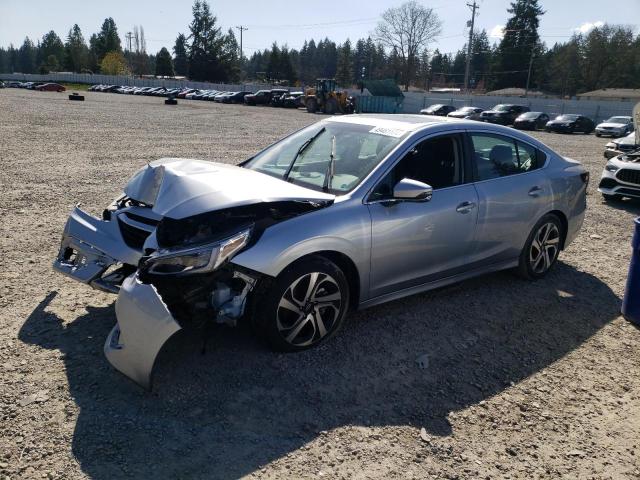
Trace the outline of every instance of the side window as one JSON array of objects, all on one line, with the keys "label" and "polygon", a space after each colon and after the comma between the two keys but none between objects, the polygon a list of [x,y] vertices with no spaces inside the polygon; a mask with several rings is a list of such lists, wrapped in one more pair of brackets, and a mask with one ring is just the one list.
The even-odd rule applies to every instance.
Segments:
[{"label": "side window", "polygon": [[478,180],[487,180],[527,172],[538,168],[543,165],[538,161],[541,155],[534,147],[503,136],[487,134],[471,134],[474,160],[477,170]]},{"label": "side window", "polygon": [[460,137],[449,135],[426,140],[418,144],[403,157],[376,187],[372,193],[370,200],[381,200],[393,198],[393,188],[401,179],[408,178],[428,184],[435,190],[463,184],[462,161],[462,149]]}]

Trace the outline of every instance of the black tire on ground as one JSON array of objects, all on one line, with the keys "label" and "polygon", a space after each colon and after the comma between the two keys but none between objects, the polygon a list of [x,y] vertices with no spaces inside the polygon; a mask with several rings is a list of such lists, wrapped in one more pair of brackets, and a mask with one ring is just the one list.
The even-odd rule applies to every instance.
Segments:
[{"label": "black tire on ground", "polygon": [[605,201],[608,202],[618,202],[622,200],[623,198],[623,196],[618,194],[612,194],[614,195],[609,194],[605,194],[603,193],[602,195]]},{"label": "black tire on ground", "polygon": [[256,333],[266,341],[273,350],[286,352],[301,351],[315,346],[333,336],[343,325],[349,306],[349,285],[345,275],[339,267],[329,260],[320,256],[310,256],[296,262],[288,267],[261,292],[255,302],[253,321]]},{"label": "black tire on ground", "polygon": [[337,99],[332,97],[327,100],[325,105],[325,109],[324,110],[326,114],[332,115],[337,113],[339,108],[339,107]]},{"label": "black tire on ground", "polygon": [[547,214],[540,219],[533,228],[526,242],[520,255],[519,264],[517,268],[517,274],[524,279],[532,280],[536,280],[544,277],[553,266],[557,260],[565,234],[563,225],[559,218],[553,214]]},{"label": "black tire on ground", "polygon": [[69,100],[78,101],[84,101],[85,97],[76,93],[73,93],[68,95]]},{"label": "black tire on ground", "polygon": [[318,109],[318,103],[316,98],[308,98],[306,101],[306,107],[308,112],[311,113],[316,113]]}]

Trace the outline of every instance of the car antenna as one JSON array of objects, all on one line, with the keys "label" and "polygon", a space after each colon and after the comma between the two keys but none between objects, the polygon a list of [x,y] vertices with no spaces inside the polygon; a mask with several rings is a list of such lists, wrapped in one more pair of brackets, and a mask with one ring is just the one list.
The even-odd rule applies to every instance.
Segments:
[{"label": "car antenna", "polygon": [[336,136],[334,135],[331,141],[331,150],[329,163],[325,177],[323,187],[323,191],[328,192],[330,188],[331,181],[335,173],[335,166],[336,144]]}]

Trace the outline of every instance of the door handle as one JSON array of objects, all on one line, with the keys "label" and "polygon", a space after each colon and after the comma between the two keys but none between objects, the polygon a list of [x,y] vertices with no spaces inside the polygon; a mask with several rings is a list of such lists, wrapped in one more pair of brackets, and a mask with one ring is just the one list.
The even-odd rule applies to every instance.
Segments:
[{"label": "door handle", "polygon": [[468,213],[473,210],[476,206],[476,204],[472,202],[464,202],[457,206],[456,211],[459,213],[465,214]]},{"label": "door handle", "polygon": [[541,187],[537,186],[533,187],[529,190],[528,195],[533,197],[537,197],[541,194],[543,190]]}]

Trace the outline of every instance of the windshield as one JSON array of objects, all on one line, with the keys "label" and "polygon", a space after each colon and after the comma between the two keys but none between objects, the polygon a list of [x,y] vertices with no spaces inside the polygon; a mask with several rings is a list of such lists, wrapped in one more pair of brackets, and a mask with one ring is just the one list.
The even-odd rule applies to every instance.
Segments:
[{"label": "windshield", "polygon": [[622,116],[618,117],[612,117],[605,121],[608,123],[614,123],[625,124],[630,122],[630,118],[629,117],[625,117]]},{"label": "windshield", "polygon": [[521,115],[520,118],[527,119],[534,119],[541,115],[541,112],[528,112]]},{"label": "windshield", "polygon": [[578,119],[579,117],[579,115],[561,115],[557,117],[556,116],[556,120],[563,121],[573,121]]},{"label": "windshield", "polygon": [[464,107],[458,110],[460,112],[466,113],[473,112],[475,111],[475,107]]},{"label": "windshield", "polygon": [[[329,183],[329,192],[340,196],[352,190],[386,157],[388,153],[408,135],[404,130],[338,122],[327,122],[310,126],[269,147],[242,166],[283,180],[288,171],[287,181],[322,192],[326,176],[332,170],[333,175]],[[333,137],[335,137],[335,155],[333,169],[328,168],[333,148]]]},{"label": "windshield", "polygon": [[427,108],[427,111],[432,112],[430,111],[435,111],[441,108],[444,105],[438,104],[434,105],[433,105]]},{"label": "windshield", "polygon": [[508,111],[510,107],[510,105],[502,104],[495,106],[493,110],[496,111]]}]

